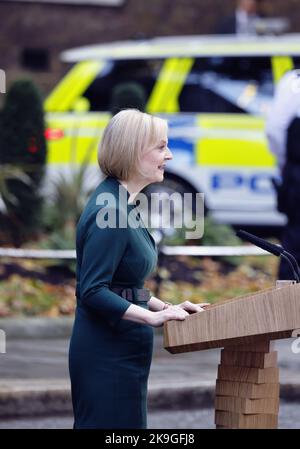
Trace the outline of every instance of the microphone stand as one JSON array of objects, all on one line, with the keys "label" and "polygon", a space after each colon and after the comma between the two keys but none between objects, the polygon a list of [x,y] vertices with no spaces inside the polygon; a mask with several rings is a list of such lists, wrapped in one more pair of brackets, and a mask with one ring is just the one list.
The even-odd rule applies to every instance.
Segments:
[{"label": "microphone stand", "polygon": [[255,245],[276,256],[282,257],[289,265],[293,274],[295,280],[298,284],[300,281],[300,270],[297,262],[293,255],[288,252],[282,247],[280,245],[276,245],[264,240],[261,238],[242,230],[240,230],[235,234],[239,237]]}]

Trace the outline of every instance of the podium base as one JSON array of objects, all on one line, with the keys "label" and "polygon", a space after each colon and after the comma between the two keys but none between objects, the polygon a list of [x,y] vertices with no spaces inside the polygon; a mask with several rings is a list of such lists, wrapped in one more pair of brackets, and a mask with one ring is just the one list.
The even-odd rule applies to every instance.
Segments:
[{"label": "podium base", "polygon": [[227,346],[221,352],[221,362],[218,368],[218,375],[216,383],[215,412],[215,423],[217,428],[257,429],[261,428],[272,429],[277,428],[278,424],[279,400],[279,370],[277,364],[277,352],[273,350],[273,342],[267,340],[260,343],[247,345]]}]

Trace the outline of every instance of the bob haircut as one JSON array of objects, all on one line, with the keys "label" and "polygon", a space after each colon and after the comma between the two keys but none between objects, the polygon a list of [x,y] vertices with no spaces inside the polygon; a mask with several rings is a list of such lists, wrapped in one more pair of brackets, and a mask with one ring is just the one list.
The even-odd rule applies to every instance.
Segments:
[{"label": "bob haircut", "polygon": [[167,132],[168,126],[166,121],[135,109],[125,109],[113,116],[104,131],[103,136],[98,151],[98,163],[100,168],[104,175],[114,177],[120,180],[127,181],[135,173],[139,173],[139,163],[144,152],[160,140],[164,138]]}]

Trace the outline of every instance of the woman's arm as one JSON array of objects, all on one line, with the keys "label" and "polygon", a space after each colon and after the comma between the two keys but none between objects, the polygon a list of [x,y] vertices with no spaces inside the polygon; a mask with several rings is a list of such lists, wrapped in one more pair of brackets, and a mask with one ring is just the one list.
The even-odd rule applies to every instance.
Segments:
[{"label": "woman's arm", "polygon": [[[198,312],[202,311],[205,307],[209,307],[210,303],[200,303],[196,304],[189,301],[184,301],[183,303],[177,304],[177,306],[191,313]],[[154,311],[161,311],[166,309],[171,306],[172,306],[172,304],[168,302],[164,302],[155,297],[152,296],[148,302],[149,310]]]},{"label": "woman's arm", "polygon": [[[84,225],[82,241],[82,255],[80,269],[80,283],[79,294],[83,305],[91,309],[95,313],[101,315],[112,327],[116,327],[127,309],[132,304],[114,292],[110,288],[114,275],[126,249],[128,242],[128,232],[124,229],[119,227],[119,220],[116,227],[108,227],[102,228],[98,226],[97,218],[98,214],[101,209],[97,209],[90,214]],[[118,221],[120,217],[119,210],[111,209],[107,208],[107,213],[111,212],[117,216]]]},{"label": "woman's arm", "polygon": [[170,305],[170,303],[164,302],[153,296],[152,296],[148,302],[149,311],[150,310],[155,312],[158,311],[162,311]]},{"label": "woman's arm", "polygon": [[208,303],[196,304],[186,301],[178,305],[173,305],[162,301],[155,297],[151,297],[148,303],[150,310],[144,308],[133,304],[131,304],[122,317],[124,319],[133,321],[138,323],[147,324],[156,327],[163,325],[163,323],[169,320],[184,320],[189,313],[202,312],[204,308],[208,306]]},{"label": "woman's arm", "polygon": [[177,306],[171,306],[161,311],[151,311],[137,305],[131,304],[126,311],[122,317],[122,319],[129,320],[135,322],[149,325],[155,327],[159,327],[165,322],[169,320],[184,320],[188,314],[185,310]]}]

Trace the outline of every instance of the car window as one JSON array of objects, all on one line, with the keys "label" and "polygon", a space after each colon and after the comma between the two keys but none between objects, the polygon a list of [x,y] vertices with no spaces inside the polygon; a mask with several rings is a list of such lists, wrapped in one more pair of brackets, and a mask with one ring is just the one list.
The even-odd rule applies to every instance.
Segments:
[{"label": "car window", "polygon": [[294,65],[295,69],[296,69],[300,70],[300,56],[296,56],[298,57],[293,57]]},{"label": "car window", "polygon": [[107,62],[106,67],[92,83],[84,93],[83,96],[90,101],[90,111],[108,111],[111,103],[113,90],[117,86],[126,83],[135,83],[142,87],[144,91],[147,101],[153,88],[163,63],[163,59],[159,60],[155,59],[139,60],[122,60],[110,62]]},{"label": "car window", "polygon": [[270,58],[264,57],[210,57],[196,59],[179,98],[180,110],[184,112],[221,113],[240,113],[263,114],[267,108],[273,94],[273,84]]}]

